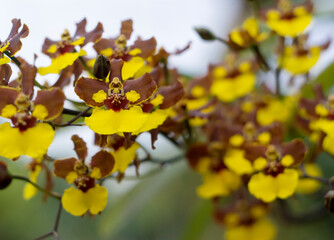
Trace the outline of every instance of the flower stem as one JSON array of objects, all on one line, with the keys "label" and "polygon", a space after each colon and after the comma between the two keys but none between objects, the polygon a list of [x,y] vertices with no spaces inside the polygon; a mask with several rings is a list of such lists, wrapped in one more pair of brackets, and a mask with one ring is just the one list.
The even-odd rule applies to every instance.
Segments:
[{"label": "flower stem", "polygon": [[38,185],[30,180],[30,179],[27,178],[22,176],[12,175],[11,177],[12,179],[16,179],[24,181],[31,184],[32,185],[42,192],[52,197],[57,199],[61,199],[61,197],[58,193],[50,192],[43,188]]}]

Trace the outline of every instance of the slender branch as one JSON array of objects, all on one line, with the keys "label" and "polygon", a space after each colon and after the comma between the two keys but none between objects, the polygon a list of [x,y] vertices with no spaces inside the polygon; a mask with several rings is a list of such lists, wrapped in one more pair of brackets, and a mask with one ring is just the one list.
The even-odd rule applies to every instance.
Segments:
[{"label": "slender branch", "polygon": [[265,72],[266,70],[266,72],[270,70],[270,68],[268,64],[260,50],[258,46],[259,45],[255,45],[251,48],[254,53],[256,57],[256,58],[260,64],[260,65],[263,69]]},{"label": "slender branch", "polygon": [[[75,116],[81,113],[80,111],[70,109],[64,108],[63,109],[62,113],[65,114],[71,115],[75,115]],[[85,113],[81,116],[86,117],[88,117],[92,115],[89,113]]]},{"label": "slender branch", "polygon": [[59,205],[56,218],[54,226],[52,231],[41,236],[35,239],[36,240],[41,240],[53,235],[55,240],[58,240],[59,239],[58,230],[60,220],[62,209],[62,204],[60,200]]},{"label": "slender branch", "polygon": [[226,45],[226,46],[230,48],[230,44],[225,40],[219,37],[215,36],[215,39]]},{"label": "slender branch", "polygon": [[81,117],[87,114],[89,110],[91,110],[92,107],[89,107],[84,110],[80,112],[73,118],[67,122],[62,124],[55,124],[55,126],[60,127],[69,126],[73,126],[73,124],[71,124]]},{"label": "slender branch", "polygon": [[58,193],[50,192],[46,190],[30,180],[30,179],[27,178],[22,176],[12,175],[12,179],[16,179],[24,181],[31,184],[32,185],[37,188],[37,189],[50,196],[57,199],[61,199],[61,197]]},{"label": "slender branch", "polygon": [[19,67],[21,66],[21,65],[20,61],[16,58],[17,57],[11,56],[10,52],[6,51],[2,52],[7,56]]},{"label": "slender branch", "polygon": [[83,58],[83,57],[80,56],[79,59],[84,67],[89,73],[91,76],[95,76],[94,75],[91,69],[87,64]]},{"label": "slender branch", "polygon": [[169,141],[174,145],[179,148],[180,146],[180,144],[174,139],[170,137],[169,137],[167,133],[161,132],[162,135]]},{"label": "slender branch", "polygon": [[320,182],[326,184],[328,184],[331,189],[333,188],[331,187],[333,187],[330,179],[320,177],[316,176],[312,176],[307,173],[305,167],[303,163],[302,165],[301,163],[300,168],[302,172],[302,174],[301,178],[303,178],[312,179]]}]

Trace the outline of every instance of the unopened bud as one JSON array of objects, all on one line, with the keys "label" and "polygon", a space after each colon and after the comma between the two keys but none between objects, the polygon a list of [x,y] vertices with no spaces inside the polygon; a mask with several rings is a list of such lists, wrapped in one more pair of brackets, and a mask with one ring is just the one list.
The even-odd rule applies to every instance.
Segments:
[{"label": "unopened bud", "polygon": [[324,198],[325,198],[325,206],[329,212],[330,211],[332,213],[334,213],[334,190],[331,190],[327,192]]},{"label": "unopened bud", "polygon": [[195,28],[195,30],[203,40],[212,41],[216,39],[215,35],[210,31],[208,29],[202,28]]},{"label": "unopened bud", "polygon": [[4,188],[8,187],[12,180],[12,179],[7,169],[7,167],[6,163],[5,163],[1,161],[0,162],[0,189],[4,189]]},{"label": "unopened bud", "polygon": [[109,59],[105,56],[103,55],[99,55],[96,59],[93,68],[93,73],[96,78],[103,79],[107,77],[110,70],[110,63]]}]

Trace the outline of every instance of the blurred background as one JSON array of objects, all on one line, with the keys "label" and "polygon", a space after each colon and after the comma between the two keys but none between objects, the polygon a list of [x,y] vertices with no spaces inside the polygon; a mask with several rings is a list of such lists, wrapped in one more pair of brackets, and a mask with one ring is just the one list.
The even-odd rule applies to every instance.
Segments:
[{"label": "blurred background", "polygon": [[[154,36],[157,40],[159,46],[163,46],[170,51],[182,48],[191,42],[191,48],[182,54],[171,58],[171,67],[177,67],[181,73],[193,76],[204,74],[209,63],[217,63],[221,61],[227,49],[220,42],[202,42],[193,30],[195,26],[206,26],[221,37],[225,37],[232,28],[241,24],[244,19],[251,14],[249,3],[245,0],[129,0],[115,1],[97,0],[93,1],[83,0],[13,0],[2,1],[0,19],[1,23],[0,40],[6,39],[11,27],[11,19],[18,18],[30,28],[30,34],[23,42],[23,48],[18,54],[32,63],[35,52],[38,56],[36,66],[47,66],[50,60],[39,52],[45,37],[57,40],[66,27],[73,34],[76,23],[86,17],[88,21],[88,29],[92,29],[100,21],[104,27],[104,37],[116,36],[119,32],[121,21],[130,18],[134,20],[134,31],[132,39],[140,36],[144,39]],[[87,216],[82,218],[74,217],[63,211],[59,229],[61,240],[86,239],[149,240],[153,239],[166,240],[182,239],[187,240],[200,240],[222,239],[224,230],[213,221],[210,201],[199,199],[196,194],[196,188],[201,182],[200,176],[188,168],[185,161],[180,161],[162,169],[157,166],[142,166],[143,171],[154,171],[158,173],[137,181],[127,180],[119,184],[114,179],[106,182],[109,192],[109,202],[103,214],[91,218]],[[53,226],[58,204],[54,199],[48,199],[47,203],[42,203],[42,194],[39,194],[29,201],[22,200],[24,182],[14,181],[10,188],[0,192],[0,240],[33,239],[51,230]],[[278,239],[329,240],[334,237],[334,217],[329,217],[318,221],[305,224],[291,224],[283,221],[275,222],[280,225]],[[318,0],[313,1],[316,7],[316,14],[310,36],[312,42],[321,44],[329,38],[334,39],[334,0]],[[92,146],[93,134],[86,128],[73,128],[57,132],[55,143],[50,146],[49,155],[55,158],[60,158],[74,156],[73,147],[69,137],[79,130],[89,147],[90,155],[94,154],[96,149]],[[312,76],[318,76],[334,59],[334,44],[332,44],[311,72]],[[180,154],[171,144],[159,139],[156,145],[157,149],[152,155],[168,158]],[[25,168],[26,159],[21,159],[19,163],[6,161],[11,172],[17,175],[27,175]],[[321,198],[303,199],[298,208],[307,208],[316,204],[322,204]],[[55,182],[56,191],[62,192],[66,185],[63,179]],[[144,146],[150,147],[149,137],[144,135],[138,139]],[[38,78],[41,80],[53,81],[55,76],[49,75]],[[266,4],[272,5],[274,0],[260,1]],[[87,46],[88,54],[94,53]],[[134,175],[130,168],[127,175]],[[68,89],[69,93],[74,90]]]}]

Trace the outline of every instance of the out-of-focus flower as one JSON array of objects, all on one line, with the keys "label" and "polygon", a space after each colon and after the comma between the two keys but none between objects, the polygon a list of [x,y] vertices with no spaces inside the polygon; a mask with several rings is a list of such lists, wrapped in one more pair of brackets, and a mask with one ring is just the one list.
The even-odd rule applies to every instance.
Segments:
[{"label": "out-of-focus flower", "polygon": [[267,32],[260,32],[259,27],[258,21],[253,17],[247,18],[244,22],[242,27],[238,27],[232,30],[229,35],[229,43],[232,47],[237,46],[234,48],[242,48],[240,49],[248,48],[254,45],[256,45],[267,39],[269,35]]},{"label": "out-of-focus flower", "polygon": [[48,124],[39,121],[46,121],[54,119],[60,115],[62,111],[65,98],[64,94],[60,88],[52,88],[38,91],[34,100],[32,100],[33,94],[34,81],[37,69],[27,63],[22,59],[18,59],[22,62],[20,68],[22,75],[17,80],[10,82],[8,86],[0,86],[0,113],[2,117],[9,118],[14,126],[13,127],[7,122],[0,125],[0,143],[2,147],[0,149],[0,155],[8,158],[15,159],[22,155],[26,155],[35,158],[45,154],[54,137],[54,129]]},{"label": "out-of-focus flower", "polygon": [[[300,178],[302,179],[299,179],[296,191],[297,193],[306,194],[311,194],[317,191],[321,187],[321,183],[319,181],[312,179],[306,179]],[[322,172],[318,165],[310,163],[308,163],[304,165],[306,173],[310,176],[319,177],[323,176],[322,175]],[[300,170],[300,174],[301,176],[301,172]]]},{"label": "out-of-focus flower", "polygon": [[65,210],[75,216],[80,216],[84,214],[88,211],[92,214],[97,214],[103,210],[107,203],[107,189],[96,183],[96,179],[104,178],[110,174],[114,167],[115,161],[112,155],[106,151],[102,150],[95,154],[92,158],[90,163],[86,165],[85,161],[87,156],[87,150],[86,143],[81,138],[76,135],[72,135],[72,140],[75,146],[75,149],[78,159],[74,158],[70,158],[62,160],[58,160],[54,161],[54,173],[57,177],[64,178],[69,183],[74,183],[78,189],[71,187],[65,190],[61,201]]},{"label": "out-of-focus flower", "polygon": [[[77,23],[77,29],[75,33],[72,37],[66,29],[61,36],[61,41],[54,41],[47,38],[45,40],[42,48],[42,52],[50,57],[52,61],[51,65],[47,67],[41,67],[37,70],[39,74],[44,75],[51,73],[60,73],[61,70],[73,64],[77,58],[86,55],[86,52],[81,48],[90,42],[95,42],[100,39],[103,31],[103,27],[101,23],[98,23],[94,30],[87,32],[85,30],[87,22],[85,18],[81,22]],[[80,46],[80,50],[78,52],[75,48],[76,46]]]},{"label": "out-of-focus flower", "polygon": [[294,75],[308,73],[311,68],[316,64],[319,58],[322,51],[328,48],[330,42],[329,41],[323,45],[308,47],[305,46],[305,43],[308,37],[307,35],[302,35],[297,38],[291,46],[285,46],[284,50],[280,55],[278,59],[278,63],[280,66]]},{"label": "out-of-focus flower", "polygon": [[[126,20],[122,22],[119,36],[115,38],[111,38],[107,39],[103,38],[93,45],[98,54],[102,54],[108,57],[110,60],[115,59],[122,59],[124,63],[122,69],[122,73],[123,81],[134,77],[137,72],[145,65],[145,60],[149,57],[153,56],[156,48],[156,41],[154,37],[147,40],[143,40],[139,38],[135,41],[133,45],[129,46],[127,42],[130,38],[133,30],[132,24],[133,24],[132,20]],[[137,73],[136,77],[140,77]]]},{"label": "out-of-focus flower", "polygon": [[15,55],[21,48],[22,47],[21,38],[24,38],[28,36],[29,32],[28,26],[24,24],[20,32],[19,31],[20,26],[21,28],[21,23],[20,19],[13,19],[12,22],[13,25],[10,33],[6,40],[3,42],[0,41],[0,65],[2,65],[10,62],[10,58],[6,57],[4,53],[5,51],[9,51],[10,55],[11,56]]},{"label": "out-of-focus flower", "polygon": [[250,179],[248,186],[249,192],[259,199],[265,202],[270,202],[278,198],[286,199],[295,192],[298,182],[298,171],[292,168],[290,168],[300,163],[304,158],[306,151],[306,145],[300,140],[294,140],[279,146],[270,145],[268,146],[255,145],[249,146],[246,150],[245,157],[253,162],[255,168],[260,172],[253,175]]},{"label": "out-of-focus flower", "polygon": [[262,16],[266,22],[269,28],[271,29],[281,36],[295,37],[302,33],[307,27],[311,22],[312,18],[311,14],[313,10],[313,4],[308,0],[302,4],[293,6],[289,0],[278,0],[277,7],[266,10],[262,12]]}]

